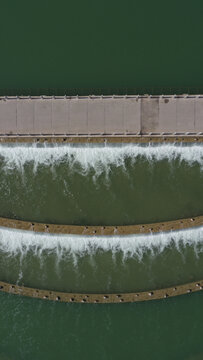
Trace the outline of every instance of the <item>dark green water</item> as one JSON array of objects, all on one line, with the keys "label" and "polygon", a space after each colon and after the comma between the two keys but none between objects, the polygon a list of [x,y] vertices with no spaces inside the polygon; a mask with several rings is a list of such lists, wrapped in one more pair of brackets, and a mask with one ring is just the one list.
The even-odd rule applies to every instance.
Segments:
[{"label": "dark green water", "polygon": [[172,234],[164,235],[161,239],[157,236],[152,237],[130,238],[127,242],[125,237],[121,236],[114,247],[115,238],[99,238],[95,246],[96,238],[90,240],[90,244],[84,243],[84,237],[66,237],[61,242],[59,237],[43,236],[40,241],[39,234],[33,235],[25,234],[23,243],[16,232],[2,236],[2,230],[0,230],[0,268],[1,280],[5,281],[43,289],[73,292],[107,293],[146,291],[162,288],[199,280],[203,278],[203,227],[199,231],[190,231],[188,236],[184,231],[181,238]]},{"label": "dark green water", "polygon": [[[0,59],[0,82],[1,94],[38,94],[141,93],[203,93],[203,69],[202,65],[203,53],[202,26],[203,4],[201,0],[169,1],[109,1],[97,2],[93,1],[79,2],[45,0],[30,2],[22,0],[16,2],[1,2],[0,39],[1,48]],[[105,305],[70,305],[50,303],[0,294],[0,359],[81,359],[121,359],[125,358],[154,359],[174,359],[199,360],[203,358],[202,345],[203,293],[162,301],[139,304]],[[133,221],[153,221],[180,216],[193,216],[202,213],[202,189],[199,166],[194,166],[194,172],[186,166],[175,174],[174,182],[179,190],[180,198],[171,193],[170,176],[168,184],[153,190],[159,197],[155,209],[148,205],[141,186],[143,205],[142,212],[134,214],[134,206],[130,200],[124,204],[128,209],[128,216],[117,218],[121,212],[124,190],[119,188],[121,204],[117,199],[111,220],[127,223]],[[18,205],[17,197],[12,201],[13,193],[5,192],[13,187],[12,179],[3,180],[1,171],[1,196],[0,211],[1,215],[34,217],[39,220],[53,220],[75,222],[103,222],[109,220],[103,211],[94,215],[95,198],[87,212],[82,209],[84,215],[80,215],[74,201],[68,203],[73,207],[74,215],[56,216],[60,208],[56,203],[56,211],[52,212],[55,204],[48,201],[49,213],[43,203],[47,198],[42,199],[39,208],[26,200],[28,193],[23,194]],[[16,173],[16,186],[22,194],[24,190],[19,174]],[[52,179],[47,169],[44,181],[49,177],[48,188],[54,190]],[[167,175],[166,164],[162,164],[163,174]],[[37,182],[34,177],[31,185],[36,186]],[[151,184],[146,180],[141,185]],[[143,172],[147,173],[147,167],[143,167]],[[123,181],[129,182],[120,174]],[[162,170],[156,168],[157,174]],[[82,181],[78,175],[78,183]]]},{"label": "dark green water", "polygon": [[2,2],[1,7],[0,41],[1,45],[0,72],[2,94],[42,93],[67,93],[71,94],[84,93],[122,93],[131,92],[150,93],[171,92],[177,93],[184,92],[203,92],[202,78],[203,74],[202,62],[203,54],[202,23],[203,5],[201,0],[196,0],[192,3],[188,0],[174,1],[167,2],[162,0],[149,1],[128,0],[124,2],[120,0],[103,1],[99,3],[92,0],[82,1],[48,0],[29,2],[25,0],[21,0],[17,2]]},{"label": "dark green water", "polygon": [[63,224],[88,225],[125,225],[163,221],[196,216],[203,214],[203,146],[178,146],[174,145],[142,146],[135,145],[123,146],[56,146],[11,146],[7,145],[0,146],[0,216],[14,218],[23,220]]},{"label": "dark green water", "polygon": [[98,305],[66,304],[51,303],[42,301],[0,294],[1,305],[0,310],[1,323],[0,328],[0,360],[28,359],[32,360],[39,359],[55,360],[56,358],[65,359],[103,359],[116,359],[120,360],[130,358],[136,359],[165,360],[202,360],[203,356],[202,343],[203,321],[203,293],[197,293],[176,298],[137,304]]},{"label": "dark green water", "polygon": [[111,166],[111,173],[107,180],[104,173],[95,181],[93,169],[84,176],[76,171],[72,173],[67,167],[59,163],[54,168],[40,166],[37,172],[33,175],[33,166],[26,166],[23,175],[21,171],[14,171],[0,174],[0,198],[1,204],[0,215],[4,217],[17,218],[23,220],[53,223],[81,225],[125,225],[172,220],[201,215],[203,214],[203,173],[198,165],[190,166],[186,164],[179,166],[173,162],[172,166],[166,160],[152,165],[142,159],[134,165],[130,165],[126,168]]}]

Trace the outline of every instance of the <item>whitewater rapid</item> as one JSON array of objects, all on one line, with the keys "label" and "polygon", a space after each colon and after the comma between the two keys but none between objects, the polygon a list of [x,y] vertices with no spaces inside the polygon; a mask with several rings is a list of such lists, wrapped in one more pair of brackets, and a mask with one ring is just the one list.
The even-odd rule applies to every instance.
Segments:
[{"label": "whitewater rapid", "polygon": [[93,255],[99,252],[110,252],[114,255],[121,251],[123,258],[135,257],[142,261],[144,254],[151,252],[152,255],[157,255],[163,252],[166,248],[171,249],[175,248],[177,250],[181,252],[185,247],[192,247],[198,257],[198,253],[203,252],[203,227],[193,229],[176,231],[163,233],[144,235],[112,236],[90,236],[68,235],[60,235],[36,233],[28,231],[15,230],[0,228],[0,252],[2,252],[8,256],[13,256],[18,255],[25,256],[29,253],[40,257],[43,253],[50,254],[54,254],[59,258],[64,258],[64,256],[78,256]]},{"label": "whitewater rapid", "polygon": [[27,163],[33,163],[36,170],[39,165],[53,165],[61,162],[67,164],[71,167],[77,166],[79,165],[83,171],[87,172],[90,168],[94,168],[99,174],[104,170],[108,171],[110,165],[117,166],[125,166],[126,159],[130,159],[131,162],[136,162],[137,158],[141,157],[149,161],[160,161],[166,159],[172,161],[177,159],[181,162],[184,161],[191,165],[196,162],[203,168],[203,144],[198,145],[168,144],[163,144],[155,145],[151,144],[147,145],[133,144],[119,144],[115,145],[103,144],[91,145],[93,144],[81,145],[77,145],[67,144],[63,145],[49,144],[27,144],[16,145],[4,144],[0,144],[0,157],[4,160],[6,168],[21,168]]}]

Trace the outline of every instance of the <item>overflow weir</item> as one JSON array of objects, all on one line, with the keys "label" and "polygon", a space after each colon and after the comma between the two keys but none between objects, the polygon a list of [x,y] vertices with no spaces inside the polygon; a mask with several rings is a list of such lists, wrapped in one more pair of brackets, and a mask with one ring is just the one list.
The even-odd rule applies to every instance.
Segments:
[{"label": "overflow weir", "polygon": [[31,231],[39,233],[62,234],[87,235],[91,236],[98,235],[108,236],[115,235],[145,234],[149,234],[161,232],[167,232],[181,230],[189,228],[198,227],[203,226],[203,216],[199,216],[197,217],[189,218],[156,223],[144,224],[133,225],[115,226],[91,226],[69,225],[50,224],[46,223],[41,223],[4,218],[0,218],[0,227],[4,227],[21,230]]},{"label": "overflow weir", "polygon": [[[169,95],[99,96],[0,96],[0,142],[5,143],[27,142],[70,143],[114,143],[181,142],[203,142],[203,95],[184,95]],[[176,286],[168,288],[142,292],[113,294],[91,294],[67,293],[55,291],[36,289],[7,283],[0,281],[0,291],[35,298],[65,302],[96,303],[112,303],[142,301],[160,299],[195,292],[203,289],[203,280]],[[0,218],[0,226],[30,231],[51,233],[91,235],[113,235],[142,234],[178,230],[203,225],[203,216],[158,223],[125,226],[80,226],[47,224]]]},{"label": "overflow weir", "polygon": [[16,285],[0,281],[0,291],[23,296],[47,300],[59,301],[63,302],[74,303],[115,303],[136,302],[152,300],[157,300],[175,296],[187,294],[199,291],[203,289],[203,280],[193,282],[182,285],[173,286],[173,287],[150,291],[130,293],[101,294],[85,293],[68,293],[56,291],[44,290]]}]

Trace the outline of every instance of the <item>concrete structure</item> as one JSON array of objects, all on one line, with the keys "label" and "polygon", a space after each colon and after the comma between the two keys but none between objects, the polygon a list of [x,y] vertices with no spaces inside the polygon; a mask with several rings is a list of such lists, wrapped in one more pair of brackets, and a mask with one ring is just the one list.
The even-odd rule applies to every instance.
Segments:
[{"label": "concrete structure", "polygon": [[0,226],[10,228],[23,230],[32,231],[40,233],[61,234],[93,235],[102,235],[106,236],[115,235],[143,234],[151,234],[151,233],[175,231],[190,228],[203,226],[203,216],[197,216],[199,217],[188,218],[169,221],[156,223],[146,224],[131,225],[121,226],[91,226],[69,225],[50,224],[40,223],[28,221],[24,221],[13,219],[4,218],[0,218]]},{"label": "concrete structure", "polygon": [[[102,142],[107,138],[109,142],[132,141],[144,142],[149,141],[188,141],[188,136],[190,141],[203,141],[203,95],[161,96],[144,96],[103,96],[75,97],[0,97],[0,141],[34,141],[45,141],[60,141],[79,142],[83,141]],[[42,299],[66,302],[99,303],[131,302],[158,299],[199,291],[203,289],[203,280],[197,282],[156,290],[142,292],[113,294],[86,294],[66,293],[47,290],[36,289],[0,282],[0,291]],[[73,226],[36,223],[0,218],[0,226],[15,228],[39,232],[58,233],[68,233],[90,235],[115,235],[138,233],[136,234],[176,230],[203,225],[203,216],[199,217],[152,224],[125,226],[88,226]]]},{"label": "concrete structure", "polygon": [[45,96],[37,97],[0,97],[0,135],[28,135],[83,136],[111,136],[159,135],[203,135],[203,95],[161,96],[147,96],[98,96],[76,97],[49,97]]},{"label": "concrete structure", "polygon": [[136,302],[162,299],[179,295],[187,294],[199,291],[203,289],[203,279],[197,282],[193,282],[182,285],[173,286],[173,287],[150,291],[129,293],[102,294],[82,293],[69,293],[54,291],[37,289],[11,284],[4,282],[0,282],[0,291],[18,295],[47,300],[50,300],[62,302],[89,303],[113,303],[132,302]]}]

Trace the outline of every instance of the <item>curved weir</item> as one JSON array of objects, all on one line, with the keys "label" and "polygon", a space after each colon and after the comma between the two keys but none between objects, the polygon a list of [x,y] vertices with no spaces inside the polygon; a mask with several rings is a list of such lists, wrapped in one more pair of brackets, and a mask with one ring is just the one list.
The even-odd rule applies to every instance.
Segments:
[{"label": "curved weir", "polygon": [[104,236],[59,235],[36,233],[25,231],[6,229],[0,228],[0,264],[1,280],[19,285],[25,285],[35,288],[78,293],[114,293],[121,292],[125,293],[146,291],[150,289],[158,289],[195,281],[203,278],[202,262],[203,256],[203,227],[199,228],[155,234],[119,236]]},{"label": "curved weir", "polygon": [[63,234],[91,235],[102,235],[106,236],[111,235],[119,235],[142,234],[149,234],[153,233],[174,231],[184,229],[202,226],[203,224],[203,215],[196,217],[183,219],[179,219],[174,221],[161,222],[155,223],[134,225],[118,226],[89,226],[67,225],[63,225],[43,223],[31,222],[5,218],[0,217],[0,227],[38,232],[38,233]]},{"label": "curved weir", "polygon": [[21,286],[16,285],[0,281],[0,291],[14,294],[24,296],[41,299],[75,303],[113,303],[130,302],[134,302],[152,300],[157,300],[175,296],[187,294],[199,291],[203,289],[203,280],[189,283],[182,285],[174,286],[169,288],[165,288],[157,290],[152,290],[144,292],[126,293],[108,294],[76,293],[69,293],[47,290],[43,290]]}]

